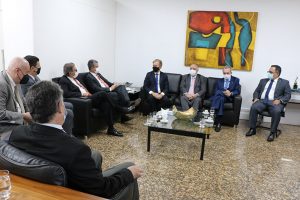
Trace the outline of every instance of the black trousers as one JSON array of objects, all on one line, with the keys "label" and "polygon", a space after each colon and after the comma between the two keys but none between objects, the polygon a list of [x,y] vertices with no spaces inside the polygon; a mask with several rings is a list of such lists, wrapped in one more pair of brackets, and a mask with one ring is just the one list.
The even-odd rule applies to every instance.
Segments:
[{"label": "black trousers", "polygon": [[162,109],[160,108],[169,108],[171,105],[171,103],[166,95],[163,96],[162,99],[157,99],[152,96],[153,95],[148,94],[148,95],[146,100],[150,107],[150,112],[154,111],[158,111]]},{"label": "black trousers", "polygon": [[284,107],[285,106],[281,104],[277,105],[273,105],[271,100],[266,103],[264,103],[263,100],[258,100],[260,101],[255,102],[251,107],[249,119],[249,125],[252,129],[256,128],[256,125],[258,114],[264,110],[267,109],[271,116],[272,117],[271,122],[271,132],[276,132],[281,118],[281,112],[283,111]]}]

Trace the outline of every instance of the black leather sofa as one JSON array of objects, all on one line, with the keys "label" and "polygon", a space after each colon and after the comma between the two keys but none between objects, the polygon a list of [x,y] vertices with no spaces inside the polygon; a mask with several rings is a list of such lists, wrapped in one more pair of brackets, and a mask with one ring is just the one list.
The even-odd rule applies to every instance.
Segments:
[{"label": "black leather sofa", "polygon": [[[64,98],[64,101],[69,102],[73,104],[74,120],[73,134],[76,136],[85,136],[91,134],[89,133],[94,133],[106,127],[105,121],[103,120],[104,116],[102,111],[92,106],[92,101],[91,99],[83,98]],[[78,78],[82,83],[85,83],[85,78],[88,73],[89,72],[84,72],[86,73],[79,73]],[[59,83],[60,77],[52,78],[53,83],[54,82]]]},{"label": "black leather sofa", "polygon": [[[236,95],[234,99],[233,103],[225,103],[224,108],[224,115],[221,120],[222,124],[232,126],[236,126],[239,124],[239,120],[242,101],[242,99],[241,95]],[[180,101],[179,97],[180,93],[180,83],[182,76],[181,74],[167,73],[169,84],[169,92],[168,96],[170,101],[172,105],[177,105],[175,106],[180,107]],[[210,97],[214,95],[214,92],[215,86],[219,78],[212,77],[208,77],[207,80],[207,89],[204,100],[202,101],[202,105],[203,109],[210,109],[211,104]],[[141,93],[141,97],[142,101],[140,111],[146,114],[148,113],[147,106],[147,102],[146,104],[145,99],[146,95],[144,90],[142,89],[140,95]]]}]

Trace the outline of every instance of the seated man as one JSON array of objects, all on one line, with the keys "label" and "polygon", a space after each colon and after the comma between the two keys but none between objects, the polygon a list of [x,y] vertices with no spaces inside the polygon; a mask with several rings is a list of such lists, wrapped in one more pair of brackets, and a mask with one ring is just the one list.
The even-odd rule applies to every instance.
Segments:
[{"label": "seated man", "polygon": [[27,108],[24,99],[22,98],[20,84],[24,84],[28,81],[29,63],[25,59],[18,57],[12,59],[9,64],[8,68],[0,73],[0,134],[1,140],[7,140],[13,128],[17,126],[21,125],[25,123],[30,123],[32,120],[31,116],[29,112],[27,112]]},{"label": "seated man", "polygon": [[[26,84],[21,84],[21,88],[22,90],[23,96],[25,96],[29,88],[36,83],[40,81],[40,79],[38,76],[39,73],[40,75],[41,68],[40,61],[39,63],[39,58],[35,56],[28,55],[23,58],[26,60],[27,60],[30,66],[30,69],[28,73],[29,78]],[[69,134],[72,134],[73,124],[74,113],[73,112],[73,107],[72,103],[66,102],[64,102],[66,108],[67,113],[66,117],[65,122],[63,125],[64,130]]]},{"label": "seated man", "polygon": [[145,76],[144,84],[143,88],[144,88],[147,94],[146,100],[150,107],[150,112],[154,111],[158,111],[162,108],[166,108],[170,107],[170,102],[167,96],[169,88],[169,84],[167,75],[164,73],[160,71],[162,67],[162,61],[156,58],[153,62],[153,70],[147,73],[146,78]]},{"label": "seated man", "polygon": [[199,70],[199,68],[197,64],[192,64],[190,67],[190,74],[187,74],[183,76],[180,84],[180,99],[183,112],[187,110],[191,107],[193,107],[197,112],[201,106],[201,102],[204,97],[206,90],[206,78],[199,74],[197,74]]},{"label": "seated man", "polygon": [[[132,110],[133,109],[137,106],[138,106],[141,100],[139,99],[138,99],[134,102],[130,102],[130,99],[127,91],[125,86],[110,82],[101,75],[97,70],[99,68],[98,61],[92,59],[88,61],[88,64],[89,72],[86,77],[85,81],[87,89],[93,94],[102,91],[106,92],[116,104],[126,107],[132,106]],[[121,118],[121,122],[125,122],[131,120],[132,118],[122,113]]]},{"label": "seated man", "polygon": [[[68,187],[77,190],[106,198],[110,198],[118,194],[124,195],[121,199],[125,199],[127,195],[134,195],[138,195],[138,188],[136,179],[140,177],[142,173],[141,169],[135,165],[129,163],[119,166],[117,170],[112,169],[112,175],[104,176],[101,169],[101,154],[92,152],[90,148],[80,140],[65,133],[61,125],[64,123],[65,111],[62,94],[63,92],[56,83],[49,81],[41,81],[30,88],[26,96],[28,108],[35,122],[27,126],[19,126],[12,131],[9,141],[10,144],[28,153],[45,159],[61,165],[66,171],[68,183]],[[136,196],[131,199],[138,199],[138,196]],[[121,190],[125,189],[126,194]]]},{"label": "seated man", "polygon": [[234,96],[238,95],[240,94],[239,79],[239,78],[232,76],[232,72],[231,67],[225,66],[223,69],[223,74],[224,78],[218,80],[218,81],[215,87],[215,91],[214,96],[211,97],[212,104],[211,105],[211,109],[215,109],[216,116],[215,119],[215,131],[218,132],[221,130],[221,119],[223,115],[224,111],[224,103],[231,102],[233,102]]},{"label": "seated man", "polygon": [[256,134],[256,127],[257,117],[259,113],[266,109],[267,109],[272,117],[271,122],[271,130],[270,134],[266,140],[270,142],[274,140],[275,135],[277,131],[277,128],[281,118],[281,113],[291,97],[291,89],[288,80],[283,79],[279,77],[281,73],[281,67],[277,65],[272,65],[269,70],[267,76],[269,78],[261,79],[258,86],[253,94],[253,103],[251,107],[249,119],[249,125],[250,129],[246,134],[246,136],[251,136]]},{"label": "seated man", "polygon": [[131,111],[131,108],[123,107],[116,105],[107,94],[106,92],[97,92],[93,94],[92,94],[85,88],[84,84],[80,82],[77,78],[78,74],[77,69],[74,63],[68,63],[64,65],[64,74],[61,78],[59,82],[60,85],[63,90],[63,95],[65,98],[78,97],[83,97],[92,99],[93,106],[100,109],[104,111],[106,117],[105,118],[106,122],[108,126],[107,134],[122,137],[123,135],[122,133],[117,131],[113,126],[114,122],[113,117],[113,109],[115,109],[123,113],[127,113]]}]

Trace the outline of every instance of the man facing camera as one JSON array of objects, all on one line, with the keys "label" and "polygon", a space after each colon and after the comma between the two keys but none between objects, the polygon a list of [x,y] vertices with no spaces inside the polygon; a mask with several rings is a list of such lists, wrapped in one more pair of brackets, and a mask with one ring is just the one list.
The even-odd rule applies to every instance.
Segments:
[{"label": "man facing camera", "polygon": [[231,102],[233,102],[234,96],[239,95],[240,93],[240,89],[239,78],[232,76],[232,72],[231,67],[227,66],[225,66],[222,71],[223,71],[223,76],[224,78],[218,80],[216,85],[215,87],[215,91],[214,96],[211,97],[212,105],[211,103],[211,108],[216,110],[215,111],[216,115],[215,120],[215,131],[218,132],[221,130],[221,119],[224,113],[224,103]]},{"label": "man facing camera", "polygon": [[[10,144],[28,153],[45,159],[61,165],[67,173],[68,187],[76,190],[107,198],[112,198],[120,195],[120,199],[125,199],[132,197],[131,199],[138,199],[138,188],[136,179],[140,177],[142,173],[142,169],[131,163],[124,163],[103,173],[101,169],[101,157],[99,153],[95,157],[91,149],[80,140],[65,133],[62,127],[65,116],[65,110],[62,93],[63,93],[58,84],[48,81],[41,81],[30,88],[26,96],[29,111],[33,119],[37,123],[33,123],[29,126],[20,126],[14,129],[9,140]],[[105,173],[110,175],[106,176]]]},{"label": "man facing camera", "polygon": [[281,73],[281,67],[277,65],[273,65],[269,68],[268,75],[267,73],[268,78],[261,79],[258,86],[253,94],[253,103],[251,107],[249,119],[249,125],[250,129],[246,134],[246,136],[251,136],[256,134],[256,127],[257,117],[259,113],[266,109],[267,109],[271,116],[272,117],[271,122],[271,130],[270,134],[266,140],[270,142],[274,140],[275,135],[277,131],[277,128],[281,118],[281,113],[291,97],[291,89],[288,80],[283,79],[279,77]]},{"label": "man facing camera", "polygon": [[205,77],[199,74],[198,75],[199,68],[197,64],[192,64],[190,67],[190,73],[183,76],[180,85],[180,95],[181,93],[180,99],[183,112],[184,111],[188,110],[191,106],[192,107],[197,111],[201,108],[201,102],[204,97],[206,90],[206,81],[207,81]]},{"label": "man facing camera", "polygon": [[162,108],[166,108],[170,106],[170,104],[169,100],[167,96],[169,88],[169,84],[167,75],[165,73],[161,72],[162,65],[162,61],[158,59],[153,60],[153,70],[147,73],[146,78],[145,76],[144,84],[143,88],[144,88],[147,94],[146,96],[146,100],[150,107],[150,112],[154,111],[158,111]]},{"label": "man facing camera", "polygon": [[[110,82],[106,79],[97,71],[99,67],[98,61],[92,59],[88,61],[88,66],[89,72],[86,77],[85,81],[87,88],[92,94],[96,93],[100,91],[106,92],[115,103],[115,104],[119,104],[120,106],[127,107],[132,107],[129,109],[135,109],[135,107],[139,105],[140,101],[141,101],[140,98],[135,101],[131,102],[127,91],[125,86]],[[125,122],[131,120],[132,118],[122,113],[121,118],[121,122]]]}]

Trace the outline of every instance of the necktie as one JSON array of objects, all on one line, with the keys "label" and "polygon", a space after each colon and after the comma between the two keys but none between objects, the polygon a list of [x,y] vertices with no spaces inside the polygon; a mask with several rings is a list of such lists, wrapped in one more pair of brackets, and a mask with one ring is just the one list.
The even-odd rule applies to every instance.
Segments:
[{"label": "necktie", "polygon": [[75,78],[73,78],[75,82],[76,82],[78,86],[85,90],[87,92],[89,91]]},{"label": "necktie", "polygon": [[193,95],[194,94],[194,90],[195,78],[193,77],[191,77],[191,82],[190,87],[188,93]]},{"label": "necktie", "polygon": [[101,85],[105,85],[103,86],[107,88],[110,86],[104,81],[102,80],[104,79],[101,79],[100,75],[97,74],[97,77],[101,84]]},{"label": "necktie", "polygon": [[155,84],[156,89],[155,87],[157,94],[158,92],[158,85],[159,83],[158,78],[158,74],[156,72],[155,76],[155,80],[156,84],[155,82],[156,86]]},{"label": "necktie", "polygon": [[269,98],[269,94],[273,84],[274,80],[271,80],[271,81],[267,89],[263,102],[266,103],[268,102]]},{"label": "necktie", "polygon": [[24,105],[23,104],[20,94],[19,90],[17,86],[15,86],[14,91],[17,102],[19,104],[21,111],[21,113],[25,113]]}]

